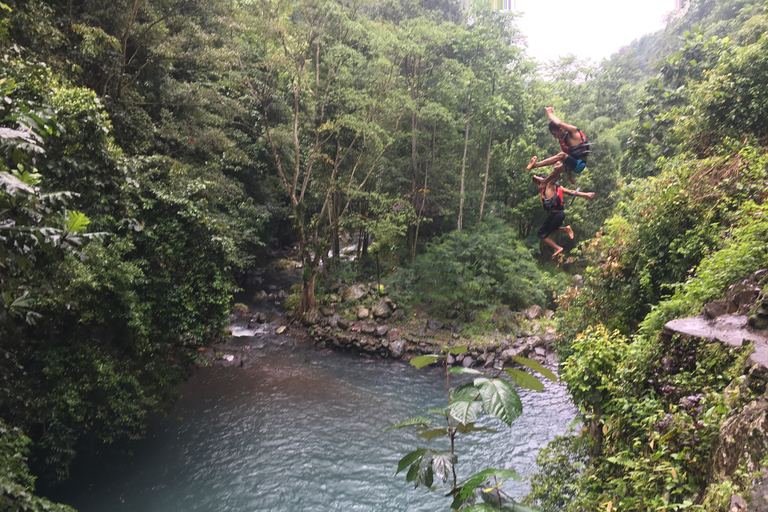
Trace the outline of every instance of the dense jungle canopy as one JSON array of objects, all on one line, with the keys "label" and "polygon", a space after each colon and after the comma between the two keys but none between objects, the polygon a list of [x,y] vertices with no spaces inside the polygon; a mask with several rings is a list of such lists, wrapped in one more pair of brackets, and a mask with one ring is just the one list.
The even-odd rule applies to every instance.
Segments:
[{"label": "dense jungle canopy", "polygon": [[[175,387],[195,365],[198,349],[226,335],[227,316],[238,279],[285,247],[296,247],[303,265],[302,284],[292,303],[298,316],[311,310],[329,281],[374,276],[373,254],[387,271],[386,286],[404,304],[424,304],[439,314],[459,300],[489,316],[497,306],[558,305],[562,360],[580,349],[571,343],[582,333],[605,340],[607,353],[640,358],[628,337],[650,341],[666,320],[695,311],[745,274],[768,266],[768,186],[768,4],[762,0],[694,0],[659,33],[648,35],[598,65],[570,57],[542,65],[528,58],[512,12],[463,10],[453,1],[239,0],[1,0],[0,5],[0,437],[0,510],[70,510],[35,495],[35,480],[64,481],[76,453],[95,445],[142,436],[146,415],[172,404]],[[594,201],[575,200],[567,209],[576,240],[563,242],[569,255],[555,266],[534,234],[544,215],[526,165],[532,155],[547,156],[560,150],[547,129],[546,105],[596,143],[578,187],[597,193]],[[581,482],[574,504],[595,511],[621,485],[633,487],[643,500],[621,502],[627,511],[687,501],[704,484],[692,470],[686,482],[632,480],[606,462],[603,477]],[[340,248],[352,234],[360,256],[354,265],[340,260]],[[567,288],[563,273],[582,273],[585,287]],[[614,457],[632,457],[631,449],[614,439]],[[594,408],[606,395],[579,396]],[[546,510],[565,510],[567,503],[545,504]],[[626,384],[625,403],[638,391]]]}]

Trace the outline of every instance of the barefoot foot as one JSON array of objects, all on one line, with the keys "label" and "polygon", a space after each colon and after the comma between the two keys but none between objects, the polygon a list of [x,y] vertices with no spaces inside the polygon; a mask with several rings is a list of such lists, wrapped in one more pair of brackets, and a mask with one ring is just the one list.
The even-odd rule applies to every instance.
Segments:
[{"label": "barefoot foot", "polygon": [[572,239],[574,238],[574,234],[572,229],[571,226],[565,226],[564,228],[566,232],[570,239]]},{"label": "barefoot foot", "polygon": [[537,156],[535,156],[531,158],[530,162],[525,169],[530,170],[535,167],[534,166],[537,160]]},{"label": "barefoot foot", "polygon": [[563,247],[559,247],[559,248],[555,250],[552,256],[552,259],[555,259],[558,255],[562,253],[564,249]]}]

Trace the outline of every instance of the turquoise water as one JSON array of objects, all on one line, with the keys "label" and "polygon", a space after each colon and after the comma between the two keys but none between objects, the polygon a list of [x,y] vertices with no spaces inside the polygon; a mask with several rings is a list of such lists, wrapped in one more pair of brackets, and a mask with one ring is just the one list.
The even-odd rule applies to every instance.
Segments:
[{"label": "turquoise water", "polygon": [[[132,458],[106,457],[80,462],[73,480],[54,498],[72,505],[81,512],[181,512],[438,511],[449,510],[450,500],[441,492],[428,493],[405,482],[405,474],[395,475],[398,459],[419,446],[447,449],[447,440],[419,441],[408,430],[381,432],[387,425],[426,413],[427,408],[445,406],[446,376],[437,368],[416,369],[405,363],[365,359],[351,355],[316,351],[311,347],[274,334],[274,324],[251,332],[241,328],[237,342],[252,346],[248,362],[242,367],[213,367],[202,369],[180,389],[180,399],[171,416],[151,422],[146,440],[134,445]],[[550,382],[542,393],[520,391],[525,410],[510,428],[495,420],[484,422],[501,432],[494,434],[472,434],[457,441],[459,479],[487,467],[514,469],[526,477],[534,472],[537,449],[564,431],[576,414],[564,387]],[[521,498],[529,490],[529,483],[508,481],[501,486],[510,495]]]}]

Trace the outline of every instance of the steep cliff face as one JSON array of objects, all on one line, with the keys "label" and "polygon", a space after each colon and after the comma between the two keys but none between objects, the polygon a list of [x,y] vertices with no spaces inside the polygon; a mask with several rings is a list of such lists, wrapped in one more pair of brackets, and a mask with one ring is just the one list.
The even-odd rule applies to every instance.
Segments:
[{"label": "steep cliff face", "polygon": [[[725,391],[726,402],[732,410],[731,415],[722,423],[718,437],[713,447],[708,479],[710,483],[723,483],[729,481],[737,481],[742,484],[749,484],[750,494],[745,500],[738,496],[732,497],[730,510],[738,511],[747,510],[758,512],[768,511],[768,475],[765,471],[765,462],[768,455],[768,397],[766,391],[768,380],[768,287],[766,283],[768,271],[762,270],[744,279],[729,289],[725,300],[706,304],[700,316],[674,320],[666,323],[662,338],[671,341],[674,336],[695,337],[736,346],[752,344],[754,348],[745,361],[744,375],[735,380]],[[706,501],[709,496],[703,496],[701,501]]]}]

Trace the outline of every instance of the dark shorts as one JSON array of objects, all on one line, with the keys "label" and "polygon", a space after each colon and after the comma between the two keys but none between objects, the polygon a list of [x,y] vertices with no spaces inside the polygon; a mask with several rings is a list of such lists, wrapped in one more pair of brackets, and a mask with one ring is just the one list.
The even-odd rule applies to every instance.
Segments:
[{"label": "dark shorts", "polygon": [[548,238],[551,233],[561,227],[565,219],[565,213],[562,211],[551,211],[537,232],[537,236],[541,239]]},{"label": "dark shorts", "polygon": [[578,174],[582,172],[586,166],[586,160],[577,159],[572,156],[568,155],[563,163],[566,168],[573,173]]}]

